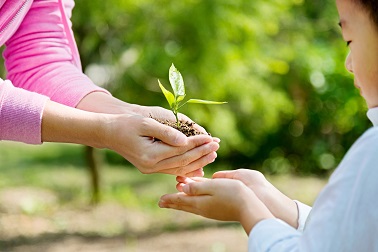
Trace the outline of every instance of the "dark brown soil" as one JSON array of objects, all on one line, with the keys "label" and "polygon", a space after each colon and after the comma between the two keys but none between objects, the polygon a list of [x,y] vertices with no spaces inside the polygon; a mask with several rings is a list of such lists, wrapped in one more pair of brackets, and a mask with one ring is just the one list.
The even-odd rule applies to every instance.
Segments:
[{"label": "dark brown soil", "polygon": [[[180,121],[179,127],[175,121],[165,120],[161,120],[156,118],[152,118],[159,122],[166,125],[170,126],[175,129],[178,130],[184,134],[188,137],[202,134],[206,134],[202,132],[201,132],[194,127],[195,123],[193,122],[184,121]],[[207,134],[210,135],[210,133]]]}]

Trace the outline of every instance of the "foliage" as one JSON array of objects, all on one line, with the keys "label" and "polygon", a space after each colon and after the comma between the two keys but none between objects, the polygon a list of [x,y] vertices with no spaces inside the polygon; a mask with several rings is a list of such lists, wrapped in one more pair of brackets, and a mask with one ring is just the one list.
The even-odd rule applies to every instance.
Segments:
[{"label": "foliage", "polygon": [[209,1],[187,0],[178,1],[124,0],[103,1],[95,0],[77,0],[73,15],[74,28],[85,70],[96,83],[105,86],[118,98],[133,103],[164,106],[155,79],[164,79],[165,69],[174,61],[183,71],[190,94],[206,98],[209,93],[214,100],[228,100],[228,107],[201,107],[181,111],[223,140],[218,157],[218,164],[230,164],[234,169],[243,166],[273,173],[295,172],[301,174],[326,174],[335,167],[351,144],[369,125],[365,115],[366,105],[353,88],[352,77],[344,68],[343,63],[348,49],[343,45],[338,25],[338,17],[333,1],[274,0],[261,0]]}]

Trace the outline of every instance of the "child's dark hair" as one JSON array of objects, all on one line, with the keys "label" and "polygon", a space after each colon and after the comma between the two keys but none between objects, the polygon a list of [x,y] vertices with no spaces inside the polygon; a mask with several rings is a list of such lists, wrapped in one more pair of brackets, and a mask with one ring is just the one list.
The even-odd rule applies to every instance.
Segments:
[{"label": "child's dark hair", "polygon": [[376,0],[354,0],[357,4],[361,5],[363,8],[367,10],[375,24],[376,24],[378,30],[378,1]]}]

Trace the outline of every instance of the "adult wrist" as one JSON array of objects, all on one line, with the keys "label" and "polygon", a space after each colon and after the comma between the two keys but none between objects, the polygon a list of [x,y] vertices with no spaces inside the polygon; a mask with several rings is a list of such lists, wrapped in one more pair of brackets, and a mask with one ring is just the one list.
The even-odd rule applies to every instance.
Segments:
[{"label": "adult wrist", "polygon": [[115,131],[114,128],[116,124],[115,121],[116,115],[107,114],[99,113],[94,113],[93,117],[96,117],[95,122],[95,127],[92,132],[93,137],[93,141],[91,146],[102,149],[105,148],[110,148],[112,142],[113,142],[112,138],[114,134],[111,134]]}]

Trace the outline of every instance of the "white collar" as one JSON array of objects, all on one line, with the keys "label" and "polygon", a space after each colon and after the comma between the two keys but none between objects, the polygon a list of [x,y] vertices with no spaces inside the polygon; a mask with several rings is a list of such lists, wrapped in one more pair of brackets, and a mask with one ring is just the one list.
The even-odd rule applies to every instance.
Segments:
[{"label": "white collar", "polygon": [[376,108],[372,108],[367,111],[367,116],[371,122],[372,122],[374,126],[378,126],[378,107],[374,107]]}]

